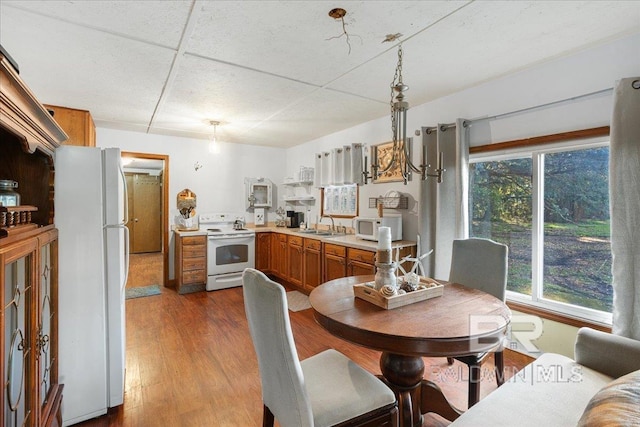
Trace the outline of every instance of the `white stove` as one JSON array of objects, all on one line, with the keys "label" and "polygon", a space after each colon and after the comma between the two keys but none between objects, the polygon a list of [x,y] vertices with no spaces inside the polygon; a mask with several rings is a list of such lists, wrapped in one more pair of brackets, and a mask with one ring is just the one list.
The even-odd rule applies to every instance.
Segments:
[{"label": "white stove", "polygon": [[229,213],[208,213],[199,215],[199,230],[207,232],[207,282],[206,289],[210,291],[238,286],[242,286],[242,274],[245,268],[255,268],[255,231],[244,228],[244,215]]}]

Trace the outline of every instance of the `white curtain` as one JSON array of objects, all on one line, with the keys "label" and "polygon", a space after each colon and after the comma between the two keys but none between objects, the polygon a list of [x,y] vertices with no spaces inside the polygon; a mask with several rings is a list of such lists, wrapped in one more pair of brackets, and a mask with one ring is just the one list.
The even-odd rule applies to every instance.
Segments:
[{"label": "white curtain", "polygon": [[442,183],[437,183],[436,178],[432,177],[420,182],[420,198],[419,231],[421,238],[420,254],[424,254],[433,249],[433,253],[422,261],[426,276],[448,280],[451,259],[452,243],[453,239],[468,238],[468,176],[469,128],[463,125],[465,119],[457,119],[454,127],[439,124],[436,130],[429,132],[427,127],[422,127],[423,147],[427,153],[427,159],[431,166],[429,173],[434,173],[440,151],[444,154],[444,171]]},{"label": "white curtain", "polygon": [[612,333],[640,340],[640,77],[623,79],[617,82],[614,92],[614,104],[611,124],[610,159],[610,191],[612,268],[614,297],[613,302],[613,318]]}]

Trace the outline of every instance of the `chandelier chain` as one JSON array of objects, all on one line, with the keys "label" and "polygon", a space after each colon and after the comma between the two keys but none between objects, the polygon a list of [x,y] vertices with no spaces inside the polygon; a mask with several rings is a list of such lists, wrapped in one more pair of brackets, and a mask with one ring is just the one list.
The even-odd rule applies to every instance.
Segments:
[{"label": "chandelier chain", "polygon": [[401,43],[398,48],[398,60],[393,80],[390,86],[390,102],[391,122],[393,146],[396,147],[397,141],[397,126],[395,110],[394,105],[394,93],[396,85],[400,85],[403,83],[402,78],[402,59],[403,55],[402,46]]}]

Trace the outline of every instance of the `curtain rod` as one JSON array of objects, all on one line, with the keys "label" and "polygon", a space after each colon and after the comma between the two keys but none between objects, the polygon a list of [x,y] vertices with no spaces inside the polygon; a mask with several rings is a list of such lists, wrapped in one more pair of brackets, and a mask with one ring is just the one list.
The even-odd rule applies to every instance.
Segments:
[{"label": "curtain rod", "polygon": [[536,106],[530,107],[506,113],[504,113],[488,117],[482,117],[474,119],[465,120],[462,124],[466,127],[471,125],[475,122],[499,119],[528,112],[553,106],[586,98],[600,95],[612,92],[614,88],[609,88],[573,97],[551,102]]}]

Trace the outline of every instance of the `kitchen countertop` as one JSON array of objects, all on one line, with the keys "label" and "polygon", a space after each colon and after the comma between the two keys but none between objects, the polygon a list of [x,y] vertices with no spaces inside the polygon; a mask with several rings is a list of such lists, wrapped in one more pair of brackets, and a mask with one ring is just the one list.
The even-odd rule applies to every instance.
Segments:
[{"label": "kitchen countertop", "polygon": [[[292,228],[269,226],[265,226],[255,227],[247,226],[247,228],[254,229],[256,233],[267,232],[275,232],[318,240],[326,243],[372,251],[376,251],[378,243],[375,241],[371,241],[359,239],[353,234],[349,234],[336,236],[321,236],[310,234],[300,233],[300,228]],[[416,245],[416,241],[404,240],[390,242],[392,245],[392,249],[408,247]]]},{"label": "kitchen countertop", "polygon": [[196,230],[191,231],[185,230],[174,230],[175,233],[180,235],[181,236],[185,237],[192,236],[206,236],[208,232],[204,231]]}]

